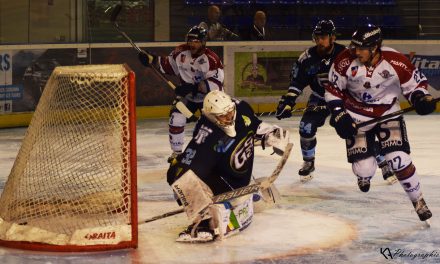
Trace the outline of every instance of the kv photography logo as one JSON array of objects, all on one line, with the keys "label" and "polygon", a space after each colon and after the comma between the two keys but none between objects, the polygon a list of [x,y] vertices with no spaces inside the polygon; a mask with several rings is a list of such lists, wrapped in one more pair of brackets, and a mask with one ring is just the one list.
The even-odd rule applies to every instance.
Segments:
[{"label": "kv photography logo", "polygon": [[422,251],[417,252],[416,250],[398,249],[391,249],[387,247],[388,248],[380,248],[380,252],[385,259],[390,260],[400,259],[421,260],[429,260],[427,259],[435,260],[439,260],[440,262],[440,251],[434,250],[430,252],[420,252]]}]

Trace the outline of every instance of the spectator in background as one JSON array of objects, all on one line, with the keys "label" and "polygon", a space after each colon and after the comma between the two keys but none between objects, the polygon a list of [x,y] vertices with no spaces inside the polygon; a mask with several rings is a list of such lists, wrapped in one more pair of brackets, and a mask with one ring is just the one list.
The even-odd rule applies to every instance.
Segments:
[{"label": "spectator in background", "polygon": [[211,5],[208,9],[208,22],[202,22],[198,25],[208,30],[208,39],[206,40],[214,41],[237,40],[239,39],[239,36],[230,30],[228,29],[222,24],[219,21],[221,14],[220,8],[219,7],[215,5]]},{"label": "spectator in background", "polygon": [[249,30],[244,35],[246,36],[245,40],[260,41],[269,40],[269,35],[267,31],[266,24],[266,14],[262,11],[257,11],[254,16],[253,24]]}]

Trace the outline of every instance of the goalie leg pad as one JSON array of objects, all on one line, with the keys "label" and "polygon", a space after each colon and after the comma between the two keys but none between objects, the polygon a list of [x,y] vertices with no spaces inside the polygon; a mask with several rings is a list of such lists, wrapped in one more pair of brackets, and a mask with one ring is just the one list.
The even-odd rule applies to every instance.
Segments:
[{"label": "goalie leg pad", "polygon": [[245,229],[251,224],[254,212],[253,203],[253,195],[246,195],[229,201],[229,202],[214,205],[218,208],[219,215],[218,219],[220,220],[216,229],[220,231],[218,238],[223,239],[236,234]]},{"label": "goalie leg pad", "polygon": [[238,198],[227,202],[210,205],[205,214],[205,219],[197,223],[190,225],[187,229],[180,233],[178,238],[176,240],[177,242],[198,243],[210,242],[216,239],[222,239],[236,234],[248,227],[252,221],[253,211],[252,195],[247,196]]},{"label": "goalie leg pad", "polygon": [[[256,194],[253,196],[258,195],[264,202],[269,203],[275,203],[281,199],[280,193],[273,183],[270,185],[266,187],[268,188],[263,188]],[[267,181],[268,177],[262,177],[260,178],[255,179],[255,180],[256,183],[263,182]],[[261,199],[257,198],[253,201],[259,200]]]},{"label": "goalie leg pad", "polygon": [[188,170],[178,179],[171,185],[176,195],[184,207],[184,209],[189,219],[193,222],[199,222],[204,216],[206,209],[213,203],[212,196],[213,198],[213,193],[209,186],[204,183],[192,170]]},{"label": "goalie leg pad", "polygon": [[277,202],[281,201],[281,196],[278,190],[274,184],[270,184],[269,188],[264,188],[262,189],[258,192],[253,194],[254,212],[261,212],[268,209],[273,208]]}]

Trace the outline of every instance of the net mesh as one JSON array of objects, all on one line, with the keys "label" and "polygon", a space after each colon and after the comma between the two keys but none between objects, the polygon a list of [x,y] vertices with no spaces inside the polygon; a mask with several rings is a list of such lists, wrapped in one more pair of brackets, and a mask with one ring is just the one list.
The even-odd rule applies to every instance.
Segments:
[{"label": "net mesh", "polygon": [[[130,156],[129,101],[128,96],[129,74],[123,65],[88,65],[58,67],[54,70],[47,84],[33,117],[0,199],[0,216],[5,222],[29,226],[55,233],[70,236],[77,230],[88,228],[129,225],[131,221]],[[0,239],[5,239],[6,234],[0,233]]]}]

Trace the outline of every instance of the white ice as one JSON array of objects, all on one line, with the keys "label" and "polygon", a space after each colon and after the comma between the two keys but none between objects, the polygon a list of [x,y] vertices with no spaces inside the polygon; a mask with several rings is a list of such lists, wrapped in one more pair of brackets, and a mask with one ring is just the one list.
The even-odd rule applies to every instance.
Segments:
[{"label": "white ice", "polygon": [[[280,121],[269,117],[263,120],[288,128],[295,146],[291,156],[276,184],[281,194],[281,201],[273,207],[257,213],[251,226],[243,232],[225,240],[207,244],[181,244],[174,242],[175,237],[188,223],[183,214],[140,225],[139,249],[96,253],[55,253],[35,252],[4,248],[0,248],[0,263],[67,263],[108,263],[264,263],[387,263],[390,259],[389,253],[394,255],[393,263],[440,263],[440,164],[440,136],[440,115],[432,115],[423,117],[409,114],[405,116],[412,153],[412,158],[421,179],[421,187],[426,201],[433,214],[431,228],[427,228],[418,218],[409,199],[399,184],[387,185],[378,169],[368,193],[359,192],[350,164],[346,162],[344,141],[338,138],[333,128],[327,124],[318,130],[316,168],[313,180],[301,185],[297,172],[302,162],[299,145],[298,125],[300,117]],[[139,220],[146,219],[178,208],[164,176],[167,168],[166,158],[169,154],[167,119],[139,121],[137,130],[138,154]],[[12,166],[26,128],[0,130],[0,188],[2,189]],[[270,175],[278,160],[276,155],[271,156],[268,150],[263,151],[257,146],[254,171],[255,178]],[[186,130],[187,141],[194,125],[190,124]]]}]

